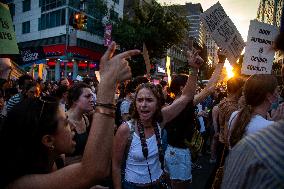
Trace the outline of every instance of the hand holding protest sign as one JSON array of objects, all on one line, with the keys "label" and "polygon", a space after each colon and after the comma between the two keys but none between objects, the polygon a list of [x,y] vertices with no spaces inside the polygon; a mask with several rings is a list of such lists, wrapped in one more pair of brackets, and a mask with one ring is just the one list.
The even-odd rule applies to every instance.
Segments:
[{"label": "hand holding protest sign", "polygon": [[200,57],[198,53],[200,52],[200,51],[193,48],[192,50],[187,51],[187,59],[190,66],[194,68],[199,68],[204,62],[204,60]]},{"label": "hand holding protest sign", "polygon": [[222,49],[218,49],[218,63],[225,63],[226,57],[224,51]]}]

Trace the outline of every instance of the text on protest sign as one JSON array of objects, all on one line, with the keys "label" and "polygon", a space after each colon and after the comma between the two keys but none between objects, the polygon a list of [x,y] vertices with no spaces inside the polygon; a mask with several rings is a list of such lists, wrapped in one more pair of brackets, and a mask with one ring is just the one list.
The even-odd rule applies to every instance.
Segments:
[{"label": "text on protest sign", "polygon": [[22,61],[17,64],[21,65],[25,65],[31,63],[35,63],[35,62],[40,60],[45,59],[45,56],[43,48],[40,46],[38,47],[30,47],[22,49],[20,49],[20,52]]},{"label": "text on protest sign", "polygon": [[207,10],[201,15],[201,19],[203,24],[206,29],[212,36],[212,37],[219,47],[223,49],[226,56],[231,63],[235,63],[239,57],[245,45],[245,44],[240,34],[235,26],[231,20],[227,15],[223,8],[219,2],[215,4]]},{"label": "text on protest sign", "polygon": [[15,34],[11,17],[10,12],[8,6],[0,2],[0,54],[2,55],[19,54],[19,52],[16,40]]},{"label": "text on protest sign", "polygon": [[278,28],[274,26],[253,20],[250,23],[250,24],[247,41],[247,45],[245,49],[244,64],[243,62],[241,73],[245,75],[262,74],[271,74],[274,55],[275,52],[272,49],[273,42],[276,37],[278,33]]}]

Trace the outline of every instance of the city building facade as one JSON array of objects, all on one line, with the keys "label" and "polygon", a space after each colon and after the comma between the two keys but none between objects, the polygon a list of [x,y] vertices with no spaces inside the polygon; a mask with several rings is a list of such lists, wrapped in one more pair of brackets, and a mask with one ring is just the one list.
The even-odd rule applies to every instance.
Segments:
[{"label": "city building facade", "polygon": [[205,44],[207,49],[208,59],[208,66],[210,67],[214,67],[217,63],[218,65],[218,47],[216,43],[213,39],[211,35],[208,32],[206,35],[206,42]]},{"label": "city building facade", "polygon": [[188,34],[189,38],[194,40],[194,44],[195,43],[202,49],[205,42],[206,33],[205,35],[205,29],[202,25],[201,19],[200,17],[203,12],[203,11],[202,7],[200,3],[192,4],[194,3],[187,3],[184,5],[175,5],[179,11],[179,14],[186,17],[188,20],[190,24],[190,28],[188,32]]},{"label": "city building facade", "polygon": [[[105,49],[104,44],[104,26],[111,20],[116,20],[123,17],[124,0],[101,0],[104,4],[106,8],[105,13],[97,11],[91,11],[95,3],[100,2],[95,0],[90,1],[82,0],[12,0],[9,4],[19,48],[39,47],[43,47],[47,59],[43,61],[48,69],[49,79],[58,80],[62,77],[69,77],[75,79],[78,74],[86,75],[91,74],[98,66],[100,58]],[[83,30],[78,30],[72,25],[75,13],[81,13],[86,16],[86,26]]]},{"label": "city building facade", "polygon": [[282,14],[283,4],[283,0],[260,0],[260,3],[258,9],[257,16],[257,20],[262,21],[260,22],[268,23],[268,24],[280,27],[281,16]]},{"label": "city building facade", "polygon": [[190,48],[189,45],[191,42],[195,48],[201,50],[203,50],[205,43],[206,38],[204,26],[203,28],[201,21],[200,16],[203,11],[202,7],[200,3],[195,4],[191,3],[187,3],[184,5],[174,5],[174,10],[177,11],[180,16],[184,16],[188,19],[190,27],[188,33],[188,38],[184,39],[183,43],[177,46],[173,46],[168,52],[168,56],[170,56],[172,61],[172,66],[173,72],[175,72],[179,70],[183,67],[184,67],[186,62],[187,62],[186,57],[186,51]]}]

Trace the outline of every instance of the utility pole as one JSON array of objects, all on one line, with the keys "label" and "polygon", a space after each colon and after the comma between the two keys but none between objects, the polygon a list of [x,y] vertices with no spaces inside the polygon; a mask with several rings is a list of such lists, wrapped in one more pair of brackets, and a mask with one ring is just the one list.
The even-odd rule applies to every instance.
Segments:
[{"label": "utility pole", "polygon": [[68,51],[69,41],[69,0],[66,0],[66,7],[65,16],[66,32],[65,47],[65,53],[64,68],[64,77],[67,77],[67,67],[68,57],[68,53],[67,49]]}]

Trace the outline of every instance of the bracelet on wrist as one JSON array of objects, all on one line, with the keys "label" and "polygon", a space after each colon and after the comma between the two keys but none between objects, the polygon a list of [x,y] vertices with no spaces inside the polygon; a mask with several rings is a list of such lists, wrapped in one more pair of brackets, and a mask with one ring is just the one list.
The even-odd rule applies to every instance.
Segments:
[{"label": "bracelet on wrist", "polygon": [[111,103],[104,104],[106,103],[100,103],[96,102],[95,106],[98,107],[100,106],[101,107],[107,108],[112,110],[116,110],[116,105]]},{"label": "bracelet on wrist", "polygon": [[115,118],[115,111],[114,110],[101,107],[96,107],[95,109],[95,113],[103,114],[103,115],[113,118]]}]

